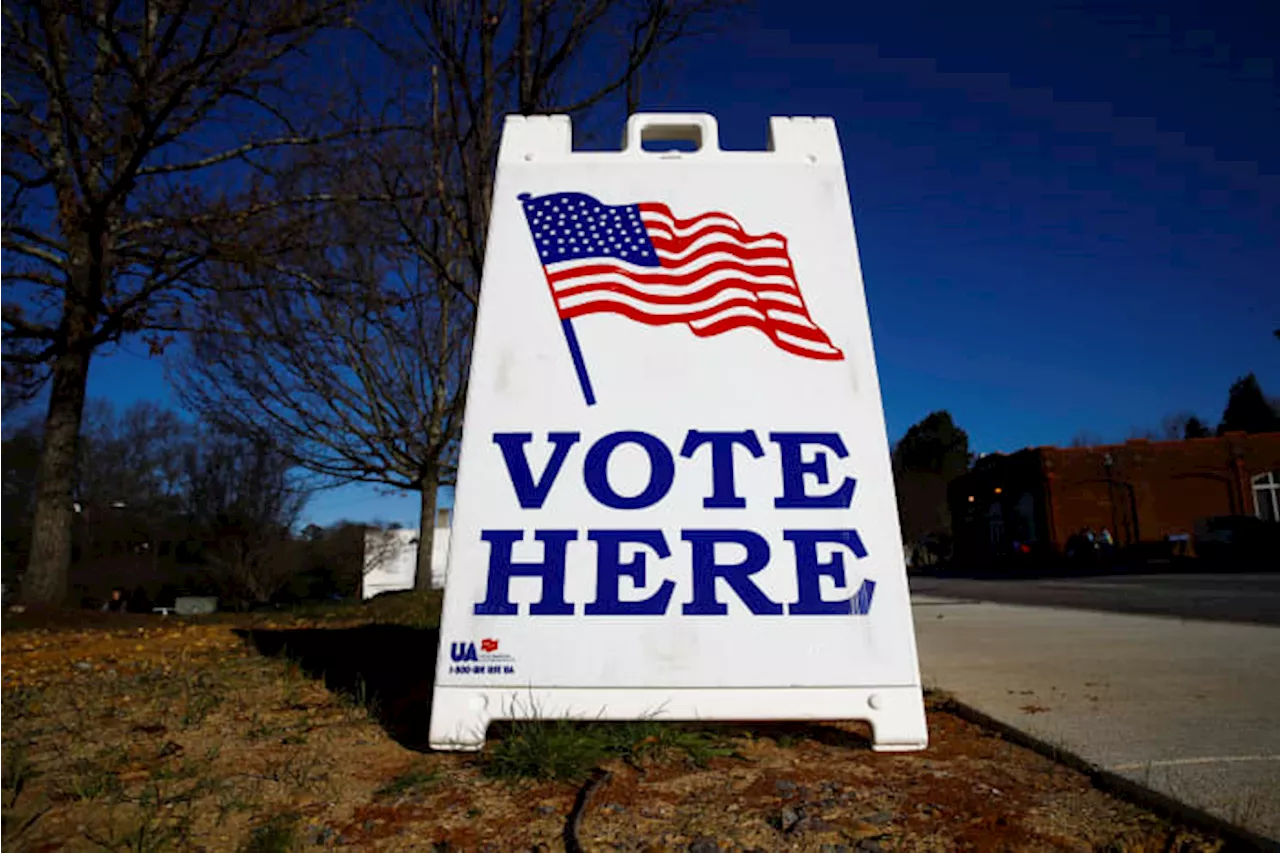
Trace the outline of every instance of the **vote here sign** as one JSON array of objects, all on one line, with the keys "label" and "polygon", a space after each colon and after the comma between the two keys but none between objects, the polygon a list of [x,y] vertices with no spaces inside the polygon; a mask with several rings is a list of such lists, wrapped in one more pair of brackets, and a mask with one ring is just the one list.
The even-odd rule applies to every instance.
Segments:
[{"label": "vote here sign", "polygon": [[[878,749],[922,749],[926,730],[886,432],[841,153],[831,120],[773,118],[769,151],[721,151],[714,118],[701,114],[632,116],[622,152],[574,152],[567,116],[513,117],[505,125],[495,189],[460,460],[430,733],[435,748],[479,748],[490,720],[538,717],[713,719],[867,719]],[[689,138],[694,151],[647,152],[644,139]]]}]

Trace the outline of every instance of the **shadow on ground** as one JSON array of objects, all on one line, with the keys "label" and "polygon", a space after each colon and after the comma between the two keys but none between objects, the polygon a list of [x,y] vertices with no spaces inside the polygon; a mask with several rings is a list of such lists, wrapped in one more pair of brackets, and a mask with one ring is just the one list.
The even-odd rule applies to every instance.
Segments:
[{"label": "shadow on ground", "polygon": [[[291,659],[309,676],[323,682],[328,690],[350,696],[366,705],[391,737],[406,748],[422,752],[428,749],[429,726],[439,630],[390,625],[370,625],[346,629],[245,630],[236,632],[264,656]],[[749,729],[755,737],[769,737],[781,743],[811,740],[828,745],[865,751],[871,748],[870,729],[865,723],[853,730],[819,722],[727,722],[700,725],[731,736]],[[509,729],[509,722],[495,721],[490,736],[500,737]]]},{"label": "shadow on ground", "polygon": [[867,722],[849,721],[840,727],[828,723],[816,722],[767,722],[745,722],[729,725],[730,729],[749,729],[754,737],[769,737],[781,745],[804,740],[814,741],[828,746],[859,751],[868,751],[872,749],[871,727]]},{"label": "shadow on ground", "polygon": [[294,661],[308,675],[324,682],[327,689],[350,696],[366,706],[392,738],[407,748],[420,751],[428,749],[428,736],[439,630],[392,625],[369,625],[346,629],[245,630],[236,632],[264,656],[287,658]]}]

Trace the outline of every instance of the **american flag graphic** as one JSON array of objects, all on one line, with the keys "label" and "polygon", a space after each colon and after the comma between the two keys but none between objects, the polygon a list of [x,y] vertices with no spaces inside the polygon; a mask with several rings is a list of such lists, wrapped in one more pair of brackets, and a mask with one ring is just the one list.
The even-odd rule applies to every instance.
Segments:
[{"label": "american flag graphic", "polygon": [[[594,313],[615,313],[649,325],[684,323],[699,337],[708,337],[744,327],[756,327],[786,352],[812,359],[842,360],[844,356],[810,317],[788,256],[786,237],[776,233],[750,235],[727,213],[711,212],[689,219],[678,219],[665,204],[649,202],[608,206],[588,194],[567,192],[541,196],[521,195],[524,212],[562,322]],[[575,340],[570,341],[580,375],[584,375]]]}]

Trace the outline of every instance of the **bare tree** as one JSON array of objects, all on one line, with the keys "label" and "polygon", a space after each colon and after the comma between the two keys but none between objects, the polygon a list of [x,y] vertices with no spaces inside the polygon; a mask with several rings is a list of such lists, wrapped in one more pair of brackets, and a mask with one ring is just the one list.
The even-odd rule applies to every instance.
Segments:
[{"label": "bare tree", "polygon": [[1192,412],[1182,411],[1164,417],[1161,422],[1160,433],[1160,438],[1174,441],[1201,436],[1204,429],[1202,422]]},{"label": "bare tree", "polygon": [[[238,431],[257,435],[285,450],[295,462],[331,481],[365,482],[421,492],[421,527],[429,545],[423,553],[427,582],[437,489],[455,477],[474,305],[432,272],[420,257],[399,247],[394,225],[378,218],[378,206],[337,204],[312,231],[326,246],[290,263],[221,269],[224,284],[233,284],[221,297],[205,303],[207,314],[177,375],[182,396],[192,407]],[[366,179],[369,171],[352,164],[347,178]]]},{"label": "bare tree", "polygon": [[[48,379],[48,372],[38,365],[6,360],[2,363],[3,375],[3,394],[0,398],[0,408],[6,416],[19,413],[34,403]],[[6,255],[4,261],[6,267],[10,262],[13,255]]]},{"label": "bare tree", "polygon": [[148,401],[137,401],[120,411],[107,399],[88,400],[82,427],[75,499],[83,507],[88,504],[125,504],[139,512],[160,516],[173,511],[183,454],[191,438],[191,429],[175,412]]},{"label": "bare tree", "polygon": [[91,565],[101,559],[132,553],[132,569],[157,569],[161,541],[171,541],[180,531],[174,523],[180,507],[179,492],[183,459],[193,437],[191,428],[173,412],[148,401],[138,401],[120,411],[106,399],[89,399],[86,406],[77,456],[77,471],[73,493],[75,565]]},{"label": "bare tree", "polygon": [[581,116],[612,103],[621,115],[639,102],[639,78],[677,43],[714,21],[731,3],[721,0],[464,0],[448,3],[422,2],[390,21],[370,22],[369,33],[404,79],[426,83],[394,94],[386,114],[424,117],[414,130],[367,139],[363,145],[302,154],[296,170],[310,191],[349,198],[353,184],[367,188],[365,201],[332,207],[332,218],[310,232],[325,235],[323,249],[222,271],[227,294],[215,304],[190,359],[183,395],[199,409],[276,439],[290,438],[298,463],[331,477],[421,491],[416,587],[429,588],[437,488],[453,479],[502,120],[506,113],[568,113]]},{"label": "bare tree", "polygon": [[1069,446],[1073,448],[1087,448],[1101,445],[1105,443],[1101,435],[1093,431],[1086,429],[1081,429],[1071,439]]},{"label": "bare tree", "polygon": [[204,557],[220,573],[223,589],[240,598],[256,602],[267,602],[302,566],[299,549],[293,546],[291,534],[308,496],[292,473],[292,463],[265,442],[208,429],[188,446],[182,490],[191,527],[206,541]]},{"label": "bare tree", "polygon": [[[421,190],[404,181],[423,159],[419,134],[396,131],[314,156],[303,154],[290,164],[285,182],[292,191],[340,198],[305,223],[310,247],[252,263],[215,264],[219,297],[204,302],[199,331],[176,376],[181,394],[192,407],[239,432],[260,436],[291,456],[296,463],[331,481],[363,482],[421,492],[421,524],[430,542],[438,486],[453,482],[474,313],[474,302],[438,275],[419,253],[407,246],[402,221],[415,215],[409,208],[421,204]],[[298,224],[286,215],[257,223],[262,231],[295,230]],[[260,242],[278,245],[282,240],[267,232]],[[429,581],[430,548],[423,555]]]},{"label": "bare tree", "polygon": [[641,74],[654,68],[678,42],[718,27],[733,0],[573,0],[559,3],[546,0],[465,0],[451,4],[424,1],[402,26],[388,30],[403,36],[380,44],[409,76],[431,81],[431,88],[424,95],[426,169],[408,178],[421,191],[418,209],[399,207],[409,245],[431,264],[435,273],[475,302],[483,263],[502,120],[506,114],[559,113],[585,117],[602,108],[614,107],[624,116],[639,104]]},{"label": "bare tree", "polygon": [[307,587],[304,594],[309,598],[339,596],[361,596],[365,556],[365,538],[368,524],[342,520],[323,528],[311,524],[304,533],[304,546],[307,557]]},{"label": "bare tree", "polygon": [[403,531],[378,525],[369,525],[364,529],[362,564],[362,575],[366,576],[372,572],[380,570],[398,561],[409,544],[404,537]]},{"label": "bare tree", "polygon": [[3,463],[2,484],[2,500],[0,504],[0,556],[2,560],[3,588],[3,603],[7,606],[16,590],[15,580],[19,578],[27,563],[30,549],[32,512],[34,502],[36,473],[41,442],[39,418],[31,417],[19,418],[11,416],[5,419],[1,458]]},{"label": "bare tree", "polygon": [[41,458],[31,560],[23,581],[23,598],[30,604],[56,605],[63,598],[70,555],[71,488],[90,363],[95,352],[129,334],[150,332],[153,351],[164,348],[164,331],[183,326],[191,273],[209,258],[236,252],[236,234],[252,216],[282,205],[305,202],[269,193],[271,155],[292,146],[320,144],[333,136],[290,120],[302,96],[287,71],[298,49],[323,28],[346,17],[345,0],[152,0],[127,4],[103,0],[5,0],[3,25],[4,357],[7,398],[30,396],[47,383],[50,393]]}]

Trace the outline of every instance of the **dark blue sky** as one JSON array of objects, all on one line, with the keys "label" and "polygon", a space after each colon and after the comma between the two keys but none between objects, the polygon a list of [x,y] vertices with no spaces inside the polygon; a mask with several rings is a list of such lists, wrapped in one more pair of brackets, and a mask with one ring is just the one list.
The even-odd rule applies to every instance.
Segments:
[{"label": "dark blue sky", "polygon": [[[1187,4],[872,3],[765,2],[741,14],[726,35],[685,48],[643,107],[707,111],[719,117],[723,147],[762,148],[770,115],[833,115],[841,132],[891,439],[934,409],[949,409],[979,452],[1067,442],[1082,429],[1112,441],[1184,409],[1216,423],[1233,379],[1254,370],[1268,393],[1280,396],[1280,249],[1280,6],[1234,1],[1225,13]],[[159,364],[128,351],[96,364],[89,393],[125,402],[141,397],[168,399]],[[343,490],[321,498],[312,507],[318,521],[341,517],[417,520],[413,500],[369,499],[366,491]]]}]

